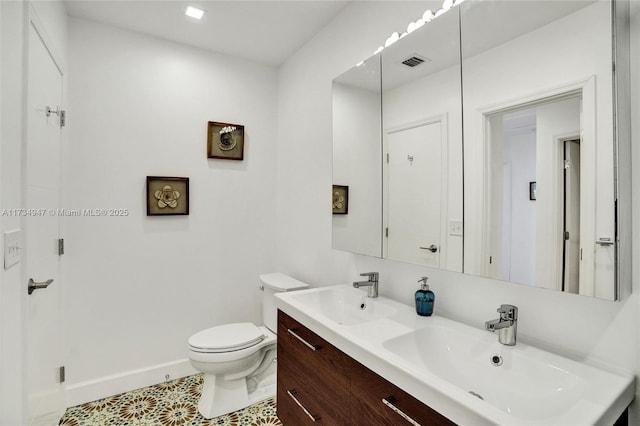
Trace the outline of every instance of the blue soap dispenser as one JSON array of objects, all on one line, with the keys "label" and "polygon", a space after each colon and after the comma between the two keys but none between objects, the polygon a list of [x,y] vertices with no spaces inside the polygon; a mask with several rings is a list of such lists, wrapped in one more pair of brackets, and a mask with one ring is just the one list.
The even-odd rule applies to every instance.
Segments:
[{"label": "blue soap dispenser", "polygon": [[428,277],[423,277],[417,282],[422,282],[420,289],[416,291],[415,296],[415,301],[416,311],[418,315],[423,316],[431,316],[433,312],[435,297],[434,293],[430,291],[427,283]]}]

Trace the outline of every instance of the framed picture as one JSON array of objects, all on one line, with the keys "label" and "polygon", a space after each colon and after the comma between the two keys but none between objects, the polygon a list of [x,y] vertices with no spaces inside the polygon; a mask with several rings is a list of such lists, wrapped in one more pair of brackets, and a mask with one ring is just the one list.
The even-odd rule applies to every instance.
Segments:
[{"label": "framed picture", "polygon": [[235,160],[243,160],[244,142],[244,126],[235,124],[209,121],[208,124],[208,131],[207,154],[208,158]]},{"label": "framed picture", "polygon": [[332,190],[332,208],[333,214],[348,214],[349,187],[341,185],[333,185]]},{"label": "framed picture", "polygon": [[169,177],[147,176],[146,182],[147,196],[147,216],[189,215],[189,178],[183,177]]},{"label": "framed picture", "polygon": [[532,200],[536,200],[536,183],[535,181],[533,182],[529,182],[529,199]]}]

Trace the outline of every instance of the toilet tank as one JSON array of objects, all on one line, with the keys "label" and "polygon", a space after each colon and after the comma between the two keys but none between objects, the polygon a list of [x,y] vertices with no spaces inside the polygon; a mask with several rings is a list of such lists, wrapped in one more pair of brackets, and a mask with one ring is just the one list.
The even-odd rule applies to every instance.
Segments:
[{"label": "toilet tank", "polygon": [[309,287],[309,285],[282,273],[269,273],[259,275],[262,284],[261,287],[263,290],[263,320],[265,326],[275,333],[277,332],[277,309],[274,297],[275,293],[304,289]]}]

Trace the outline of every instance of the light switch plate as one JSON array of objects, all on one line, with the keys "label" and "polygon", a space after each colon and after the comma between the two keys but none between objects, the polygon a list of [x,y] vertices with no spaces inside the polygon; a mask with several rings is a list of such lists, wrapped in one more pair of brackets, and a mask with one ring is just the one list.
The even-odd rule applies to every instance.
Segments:
[{"label": "light switch plate", "polygon": [[21,242],[21,230],[13,230],[11,231],[4,232],[4,269],[7,270],[12,266],[20,262],[21,258],[22,245]]},{"label": "light switch plate", "polygon": [[460,236],[464,235],[463,234],[463,224],[461,220],[450,220],[449,223],[449,235]]}]

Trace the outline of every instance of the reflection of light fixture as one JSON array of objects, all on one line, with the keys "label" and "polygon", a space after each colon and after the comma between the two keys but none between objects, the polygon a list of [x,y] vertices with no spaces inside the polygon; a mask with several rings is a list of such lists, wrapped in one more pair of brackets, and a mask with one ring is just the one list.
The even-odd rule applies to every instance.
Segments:
[{"label": "reflection of light fixture", "polygon": [[395,32],[386,39],[384,46],[380,46],[373,54],[375,55],[381,52],[384,48],[389,46],[410,33],[443,14],[455,6],[460,4],[465,0],[444,0],[440,10],[438,10],[435,14],[430,10],[426,10],[421,18],[420,18],[414,22],[409,23],[407,27],[407,31],[398,35],[398,32]]},{"label": "reflection of light fixture", "polygon": [[387,47],[394,43],[400,39],[400,35],[398,32],[394,32],[385,42],[384,47]]},{"label": "reflection of light fixture", "polygon": [[203,15],[204,15],[205,11],[191,6],[188,6],[185,11],[185,15],[199,20],[202,19]]}]

